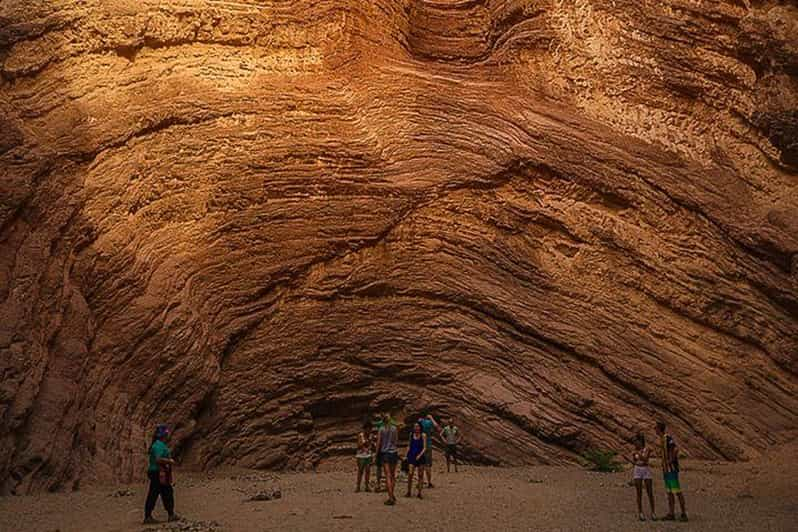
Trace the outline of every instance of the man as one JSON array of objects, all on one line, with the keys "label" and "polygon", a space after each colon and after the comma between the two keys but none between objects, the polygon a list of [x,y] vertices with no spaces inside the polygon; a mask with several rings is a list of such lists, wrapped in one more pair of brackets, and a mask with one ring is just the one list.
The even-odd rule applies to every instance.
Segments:
[{"label": "man", "polygon": [[460,439],[459,430],[454,424],[453,420],[450,416],[447,421],[447,425],[443,429],[441,433],[446,445],[445,458],[446,456],[447,473],[450,473],[450,464],[454,463],[455,472],[457,472],[457,447]]},{"label": "man", "polygon": [[423,433],[427,435],[428,449],[423,458],[424,462],[421,472],[422,478],[425,470],[429,489],[433,487],[431,480],[432,460],[432,456],[433,428],[439,432],[440,428],[432,415],[425,412],[419,420]]},{"label": "man", "polygon": [[681,511],[681,521],[689,521],[686,513],[684,496],[681,490],[679,480],[679,475],[678,448],[672,436],[666,432],[666,425],[663,421],[658,421],[655,428],[659,441],[664,479],[668,500],[669,508],[669,512],[662,520],[675,520],[674,509],[675,504],[674,495],[678,498]]},{"label": "man", "polygon": [[383,465],[381,456],[377,445],[378,441],[378,435],[384,424],[384,420],[388,415],[384,413],[377,414],[377,416],[373,424],[374,425],[373,438],[373,454],[375,455],[376,477],[376,483],[375,492],[379,492],[382,491],[382,482]]},{"label": "man", "polygon": [[149,460],[147,474],[150,482],[145,504],[145,515],[144,524],[154,524],[159,522],[153,518],[152,514],[159,496],[168,514],[168,521],[172,522],[180,519],[174,511],[174,495],[172,483],[172,467],[176,464],[171,455],[171,451],[167,444],[171,436],[171,432],[166,425],[157,425],[149,451]]}]

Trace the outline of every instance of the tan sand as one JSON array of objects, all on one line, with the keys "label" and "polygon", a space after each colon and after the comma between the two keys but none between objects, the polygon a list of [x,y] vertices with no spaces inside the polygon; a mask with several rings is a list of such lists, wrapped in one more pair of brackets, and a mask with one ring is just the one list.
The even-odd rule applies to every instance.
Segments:
[{"label": "tan sand", "polygon": [[[396,507],[385,507],[383,494],[353,493],[353,474],[341,471],[273,475],[265,472],[220,470],[210,474],[181,474],[176,487],[177,510],[186,520],[178,525],[144,527],[141,523],[145,485],[88,488],[79,492],[0,498],[0,528],[1,532],[88,531],[194,530],[255,531],[325,531],[346,530],[373,531],[422,529],[428,531],[509,530],[614,531],[620,530],[793,531],[798,529],[797,446],[793,445],[773,453],[766,459],[748,463],[684,462],[682,477],[690,518],[690,523],[637,522],[633,487],[628,486],[629,472],[611,474],[593,473],[571,467],[488,468],[484,467],[464,467],[459,474],[446,474],[438,463],[434,474],[435,488],[424,491],[424,500],[400,498]],[[281,488],[282,499],[263,502],[244,502],[250,495],[276,487]],[[665,514],[666,500],[659,472],[655,470],[656,505],[659,515]],[[155,517],[165,518],[160,502]]]}]

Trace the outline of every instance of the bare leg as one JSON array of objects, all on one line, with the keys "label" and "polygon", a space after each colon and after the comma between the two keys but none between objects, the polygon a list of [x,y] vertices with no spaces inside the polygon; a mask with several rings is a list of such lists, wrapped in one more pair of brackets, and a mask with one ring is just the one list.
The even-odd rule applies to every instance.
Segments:
[{"label": "bare leg", "polygon": [[456,450],[452,455],[452,460],[454,465],[455,471],[456,474],[458,471],[458,466]]},{"label": "bare leg", "polygon": [[686,513],[685,502],[684,496],[682,492],[679,492],[677,495],[679,502],[680,507],[682,516],[686,517]]},{"label": "bare leg", "polygon": [[418,478],[417,492],[417,496],[420,500],[422,497],[423,476],[423,474],[422,476],[419,471]]},{"label": "bare leg", "polygon": [[636,490],[636,497],[638,513],[641,520],[643,519],[642,504],[642,486],[643,482],[642,479],[634,479],[634,482]]},{"label": "bare leg", "polygon": [[449,453],[447,451],[446,456],[447,473],[451,472],[450,471],[450,466],[451,458]]},{"label": "bare leg", "polygon": [[394,494],[396,478],[396,470],[398,464],[394,463],[389,465],[389,474],[391,486],[389,495],[391,500],[395,501],[396,499]]},{"label": "bare leg", "polygon": [[364,470],[365,476],[365,491],[368,492],[370,491],[369,483],[370,481],[370,475],[371,465],[369,462],[365,467],[365,472]]},{"label": "bare leg", "polygon": [[669,511],[668,516],[672,518],[674,515],[674,506],[675,502],[674,498],[674,494],[669,492],[667,495],[668,501]]},{"label": "bare leg", "polygon": [[362,476],[363,478],[364,472],[364,467],[358,460],[357,469],[358,467],[357,476],[356,492],[360,492],[361,488]]},{"label": "bare leg", "polygon": [[655,506],[653,494],[653,487],[651,479],[645,479],[645,486],[649,501],[650,505],[651,513],[651,517],[653,521],[656,515],[655,512]]},{"label": "bare leg", "polygon": [[430,464],[428,464],[423,467],[426,471],[427,478],[428,482],[428,487],[432,487],[431,477],[432,467]]},{"label": "bare leg", "polygon": [[391,466],[388,462],[383,462],[383,467],[388,495],[388,500],[393,502],[394,498],[394,489],[393,480],[391,477]]},{"label": "bare leg", "polygon": [[416,467],[412,465],[409,465],[408,472],[407,491],[406,495],[407,497],[411,497],[412,487],[413,478],[415,473]]}]

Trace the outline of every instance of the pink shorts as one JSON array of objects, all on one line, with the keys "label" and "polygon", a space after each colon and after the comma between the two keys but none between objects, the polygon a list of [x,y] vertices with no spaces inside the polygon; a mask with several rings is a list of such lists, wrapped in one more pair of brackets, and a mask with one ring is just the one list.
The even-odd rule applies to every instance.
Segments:
[{"label": "pink shorts", "polygon": [[652,480],[652,472],[650,466],[639,466],[635,465],[633,469],[633,480]]}]

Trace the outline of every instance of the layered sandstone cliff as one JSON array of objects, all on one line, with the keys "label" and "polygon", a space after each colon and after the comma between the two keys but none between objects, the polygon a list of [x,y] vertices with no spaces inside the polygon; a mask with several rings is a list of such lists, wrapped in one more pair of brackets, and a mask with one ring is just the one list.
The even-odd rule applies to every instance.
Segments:
[{"label": "layered sandstone cliff", "polygon": [[798,424],[798,9],[793,2],[745,0],[376,0],[298,1],[9,0],[0,8],[0,493],[76,487],[81,482],[140,476],[148,433],[155,422],[173,422],[183,464],[194,466],[306,467],[347,451],[362,414],[383,409],[409,416],[425,406],[457,416],[470,460],[503,464],[571,462],[586,447],[618,447],[657,416],[667,419],[691,455],[743,460],[794,434]]}]

